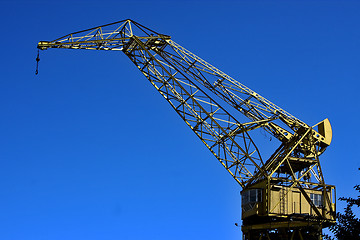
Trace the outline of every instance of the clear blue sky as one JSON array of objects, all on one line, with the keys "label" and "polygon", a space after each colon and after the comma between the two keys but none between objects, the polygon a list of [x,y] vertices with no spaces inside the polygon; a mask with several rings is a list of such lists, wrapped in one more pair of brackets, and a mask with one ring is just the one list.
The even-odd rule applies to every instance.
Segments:
[{"label": "clear blue sky", "polygon": [[52,49],[40,53],[39,76],[34,76],[37,41],[51,40],[74,31],[129,18],[162,33],[171,35],[174,40],[310,125],[329,117],[333,128],[333,143],[321,157],[323,170],[327,183],[337,185],[337,196],[354,196],[353,186],[359,183],[359,137],[360,21],[360,1],[105,1],[1,1],[0,12],[1,26],[0,129],[0,240],[79,240],[208,239],[241,239],[241,230],[233,225],[240,220],[240,188],[231,177],[122,52],[105,52]]}]

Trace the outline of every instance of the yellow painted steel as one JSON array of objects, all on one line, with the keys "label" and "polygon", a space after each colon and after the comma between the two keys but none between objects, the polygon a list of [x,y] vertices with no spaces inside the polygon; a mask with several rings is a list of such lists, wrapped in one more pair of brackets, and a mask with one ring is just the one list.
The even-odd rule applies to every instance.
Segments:
[{"label": "yellow painted steel", "polygon": [[[68,34],[52,41],[40,41],[37,47],[41,50],[52,48],[121,51],[130,59],[212,153],[221,164],[242,187],[242,228],[244,239],[249,240],[272,239],[297,239],[320,240],[322,229],[335,222],[336,205],[334,196],[335,186],[325,184],[319,158],[332,141],[332,130],[328,118],[313,126],[308,125],[236,80],[232,78],[183,47],[173,41],[170,36],[158,33],[134,21],[128,19]],[[263,130],[279,141],[279,146],[267,160],[263,159],[259,149],[249,134],[259,130]]]}]

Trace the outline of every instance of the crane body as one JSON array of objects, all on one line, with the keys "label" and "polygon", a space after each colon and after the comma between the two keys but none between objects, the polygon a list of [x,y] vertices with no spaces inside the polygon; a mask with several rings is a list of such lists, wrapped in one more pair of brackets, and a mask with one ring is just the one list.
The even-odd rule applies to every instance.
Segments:
[{"label": "crane body", "polygon": [[[122,51],[135,65],[199,138],[241,187],[243,231],[243,238],[247,240],[274,239],[321,239],[322,228],[327,227],[335,222],[335,186],[325,184],[320,164],[319,157],[331,143],[332,133],[330,122],[326,119],[313,126],[308,125],[218,69],[173,41],[170,36],[158,33],[134,21],[129,19],[69,34],[52,41],[40,41],[37,46],[41,50],[54,48]],[[280,145],[268,158],[264,159],[260,150],[251,137],[252,133],[261,130],[279,140]]]}]

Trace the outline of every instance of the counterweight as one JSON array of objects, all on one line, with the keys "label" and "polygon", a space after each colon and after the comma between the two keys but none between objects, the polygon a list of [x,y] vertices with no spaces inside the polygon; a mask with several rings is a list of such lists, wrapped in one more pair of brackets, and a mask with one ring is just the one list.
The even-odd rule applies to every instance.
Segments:
[{"label": "counterweight", "polygon": [[[330,122],[326,119],[314,126],[310,126],[295,117],[176,43],[167,35],[160,34],[131,20],[125,20],[69,34],[55,40],[39,42],[38,48],[42,50],[53,48],[102,50],[121,50],[136,66],[179,115],[239,184],[242,188],[242,214],[244,239],[321,239],[321,229],[335,222],[335,211],[334,186],[326,185],[322,174],[319,157],[331,143],[332,133]],[[280,145],[268,159],[263,159],[258,148],[249,134],[259,128],[264,130],[280,141]]]}]

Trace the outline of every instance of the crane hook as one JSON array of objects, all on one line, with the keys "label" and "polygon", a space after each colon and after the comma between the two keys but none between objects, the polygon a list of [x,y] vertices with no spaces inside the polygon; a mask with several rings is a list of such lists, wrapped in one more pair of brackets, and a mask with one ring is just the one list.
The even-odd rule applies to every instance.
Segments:
[{"label": "crane hook", "polygon": [[39,48],[38,51],[36,59],[37,64],[36,65],[36,69],[35,74],[38,75],[38,65],[40,60],[39,55]]}]

